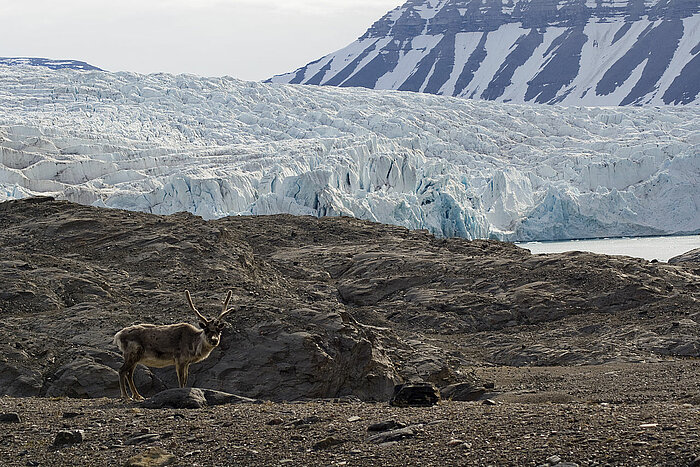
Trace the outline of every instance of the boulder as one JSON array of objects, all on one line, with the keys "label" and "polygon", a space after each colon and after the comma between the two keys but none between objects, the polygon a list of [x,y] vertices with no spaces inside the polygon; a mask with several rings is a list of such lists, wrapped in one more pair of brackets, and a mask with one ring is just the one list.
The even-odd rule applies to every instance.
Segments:
[{"label": "boulder", "polygon": [[43,383],[42,376],[40,372],[30,366],[29,363],[17,363],[0,361],[0,395],[6,395],[16,397],[25,397],[36,396],[40,394]]},{"label": "boulder", "polygon": [[59,447],[67,445],[82,443],[84,435],[83,430],[64,430],[58,432],[55,437],[53,444],[54,447]]},{"label": "boulder", "polygon": [[446,386],[440,390],[440,395],[442,399],[447,399],[455,401],[474,401],[478,400],[487,392],[485,387],[476,385],[470,382],[464,382],[462,383],[458,383]]},{"label": "boulder", "polygon": [[438,403],[440,399],[440,394],[438,390],[432,383],[424,382],[420,383],[406,383],[395,386],[394,393],[390,401],[390,405],[400,407],[426,407],[434,405]]},{"label": "boulder", "polygon": [[207,401],[202,390],[195,388],[177,388],[163,391],[149,398],[142,403],[142,407],[155,409],[162,408],[191,409],[197,409],[207,406]]},{"label": "boulder", "polygon": [[19,414],[15,413],[0,413],[0,423],[20,423],[21,421]]},{"label": "boulder", "polygon": [[166,390],[159,393],[144,401],[141,405],[146,408],[169,408],[198,409],[207,406],[242,403],[256,403],[256,400],[215,390],[195,388],[176,388]]},{"label": "boulder", "polygon": [[372,329],[358,323],[346,313],[314,307],[285,310],[283,320],[265,320],[235,334],[223,334],[221,345],[210,358],[191,368],[194,385],[257,398],[264,398],[279,401],[306,398],[320,398],[354,396],[364,400],[388,400],[399,377]]},{"label": "boulder", "polygon": [[104,365],[98,363],[88,358],[79,358],[59,368],[55,374],[55,378],[47,389],[47,396],[56,397],[63,396],[83,398],[110,397],[119,397],[119,378],[116,371]]}]

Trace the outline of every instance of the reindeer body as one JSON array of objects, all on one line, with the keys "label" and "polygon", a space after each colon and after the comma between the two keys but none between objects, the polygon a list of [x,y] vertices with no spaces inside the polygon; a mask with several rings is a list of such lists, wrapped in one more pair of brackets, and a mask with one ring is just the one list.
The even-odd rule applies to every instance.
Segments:
[{"label": "reindeer body", "polygon": [[188,377],[190,364],[205,360],[219,343],[224,323],[220,320],[232,310],[227,308],[231,295],[229,291],[219,318],[207,320],[194,307],[189,292],[185,291],[189,304],[200,320],[198,328],[187,323],[157,326],[150,324],[140,324],[127,327],[118,332],[114,337],[114,344],[123,352],[124,362],[119,371],[121,398],[128,399],[126,388],[127,382],[135,400],[144,400],[138,392],[133,381],[134,371],[138,363],[160,369],[174,364],[180,387],[185,387]]}]

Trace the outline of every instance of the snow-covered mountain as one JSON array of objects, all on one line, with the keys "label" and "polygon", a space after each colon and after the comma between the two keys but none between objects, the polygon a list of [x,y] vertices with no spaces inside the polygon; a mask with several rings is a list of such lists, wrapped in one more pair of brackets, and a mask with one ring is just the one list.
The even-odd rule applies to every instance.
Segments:
[{"label": "snow-covered mountain", "polygon": [[0,200],[43,194],[87,204],[165,214],[186,210],[207,218],[239,214],[288,213],[310,215],[344,215],[428,230],[439,235],[529,240],[653,234],[700,231],[700,110],[699,106],[582,108],[507,104],[414,93],[243,82],[230,78],[114,73],[0,66]]},{"label": "snow-covered mountain", "polygon": [[87,71],[92,70],[101,70],[101,69],[82,61],[72,60],[59,60],[43,58],[25,57],[0,57],[0,65],[15,66],[40,66],[55,70],[60,69],[71,69]]},{"label": "snow-covered mountain", "polygon": [[506,102],[587,105],[700,104],[700,0],[410,0],[380,19],[354,43],[290,73],[272,77],[272,82],[412,91]]}]

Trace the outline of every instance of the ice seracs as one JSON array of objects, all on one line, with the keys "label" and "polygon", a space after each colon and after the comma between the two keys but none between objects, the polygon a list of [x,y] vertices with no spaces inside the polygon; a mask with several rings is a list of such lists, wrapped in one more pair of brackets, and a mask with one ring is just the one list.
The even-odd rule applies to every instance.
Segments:
[{"label": "ice seracs", "polygon": [[590,108],[504,104],[414,93],[341,88],[251,83],[228,78],[73,71],[0,66],[0,200],[45,194],[86,204],[166,214],[185,210],[209,219],[230,215],[286,213],[305,215],[346,215],[430,231],[440,236],[491,237],[515,240],[536,240],[692,232],[700,230],[700,109],[696,107]]}]

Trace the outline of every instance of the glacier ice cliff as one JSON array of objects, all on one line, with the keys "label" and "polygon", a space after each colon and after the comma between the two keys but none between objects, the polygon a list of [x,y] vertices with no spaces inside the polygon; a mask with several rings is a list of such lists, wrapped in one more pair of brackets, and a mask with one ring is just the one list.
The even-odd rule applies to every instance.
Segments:
[{"label": "glacier ice cliff", "polygon": [[208,219],[231,215],[286,213],[319,216],[345,215],[430,231],[438,235],[515,240],[537,240],[700,232],[700,108],[592,108],[507,104],[404,92],[243,82],[232,78],[204,78],[188,75],[114,73],[0,66],[0,200],[44,194],[85,204],[165,214],[186,210]]}]

